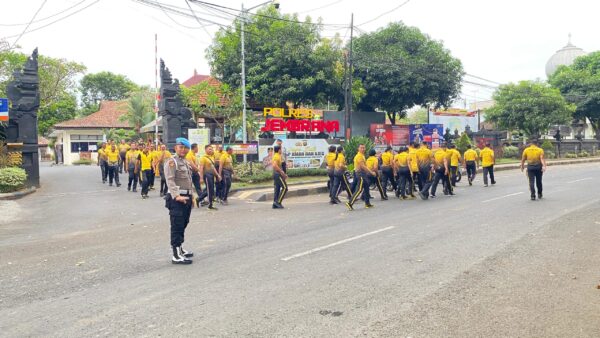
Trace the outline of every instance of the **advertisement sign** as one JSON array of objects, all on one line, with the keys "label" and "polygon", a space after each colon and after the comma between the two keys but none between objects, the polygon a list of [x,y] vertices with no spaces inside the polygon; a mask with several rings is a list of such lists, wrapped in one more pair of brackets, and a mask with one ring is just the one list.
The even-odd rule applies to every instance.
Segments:
[{"label": "advertisement sign", "polygon": [[444,128],[449,128],[452,133],[455,129],[462,133],[468,124],[472,132],[478,132],[478,116],[476,111],[472,111],[470,112],[464,109],[448,108],[450,109],[443,110],[429,111],[429,122],[432,124],[443,124]]},{"label": "advertisement sign", "polygon": [[234,155],[254,155],[258,154],[258,144],[254,143],[252,144],[225,144],[223,148],[223,149],[227,149],[227,147],[231,147]]},{"label": "advertisement sign", "polygon": [[395,125],[375,124],[371,124],[370,129],[370,133],[371,137],[374,142],[377,149],[384,148],[389,145],[397,148],[398,147],[408,145],[410,140],[409,133],[409,125]]},{"label": "advertisement sign", "polygon": [[[320,168],[323,164],[325,155],[328,151],[329,143],[324,139],[287,139],[282,141],[284,158],[286,158],[287,168]],[[259,150],[259,159],[264,163],[269,161],[267,148],[274,147],[275,142],[271,146],[261,146]]]},{"label": "advertisement sign", "polygon": [[439,148],[441,144],[444,140],[443,137],[443,133],[444,129],[442,124],[417,124],[413,125],[409,125],[410,143],[416,142],[420,143],[423,142],[427,142],[431,144],[431,148],[435,149]]},{"label": "advertisement sign", "polygon": [[9,119],[8,111],[9,111],[8,103],[8,99],[6,98],[0,98],[0,121],[8,121]]}]

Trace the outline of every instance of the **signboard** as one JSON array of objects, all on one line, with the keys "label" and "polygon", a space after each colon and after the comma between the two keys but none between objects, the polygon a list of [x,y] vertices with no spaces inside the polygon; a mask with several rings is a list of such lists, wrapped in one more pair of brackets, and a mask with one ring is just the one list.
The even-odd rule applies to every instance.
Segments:
[{"label": "signboard", "polygon": [[223,148],[223,149],[227,149],[227,147],[231,147],[233,151],[233,154],[238,155],[257,155],[258,153],[258,144],[254,143],[250,144],[225,144]]},{"label": "signboard", "polygon": [[[288,169],[299,168],[320,168],[324,161],[325,156],[328,151],[329,143],[324,139],[287,139],[282,141],[283,150]],[[275,146],[275,142],[271,146],[261,146],[259,150],[259,160],[263,160],[268,154],[267,149]]]},{"label": "signboard", "polygon": [[430,143],[432,149],[438,149],[443,141],[443,124],[415,124],[413,125],[409,125],[409,134],[411,143],[416,142],[420,143],[425,142]]},{"label": "signboard", "polygon": [[408,145],[410,140],[409,135],[409,125],[395,125],[375,124],[371,124],[370,129],[370,133],[371,137],[375,144],[376,148],[384,148],[389,145],[394,147],[398,147]]},{"label": "signboard", "polygon": [[[305,108],[288,109],[280,108],[264,108],[263,116],[266,117],[265,124],[261,129],[262,132],[278,132],[282,131],[299,132],[326,132],[330,133],[340,131],[340,126],[339,121],[335,120],[331,121],[326,121],[322,120],[322,112],[323,111]],[[317,115],[319,112],[321,116]]]},{"label": "signboard", "polygon": [[204,147],[205,145],[209,144],[210,138],[210,129],[206,128],[189,128],[188,131],[188,139],[191,145],[195,143],[198,144],[198,156],[202,156],[205,152]]},{"label": "signboard", "polygon": [[0,98],[0,121],[8,121],[9,119],[8,110],[9,112],[8,99],[6,98]]},{"label": "signboard", "polygon": [[434,124],[443,124],[444,128],[449,128],[451,132],[458,130],[459,132],[463,132],[468,124],[472,132],[478,132],[478,115],[476,111],[469,111],[462,109],[450,108],[445,110],[429,111],[429,123]]}]

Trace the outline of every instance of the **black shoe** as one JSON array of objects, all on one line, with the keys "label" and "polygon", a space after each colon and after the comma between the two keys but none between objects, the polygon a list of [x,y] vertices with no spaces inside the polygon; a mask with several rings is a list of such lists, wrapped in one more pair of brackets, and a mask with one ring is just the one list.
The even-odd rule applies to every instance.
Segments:
[{"label": "black shoe", "polygon": [[194,256],[193,252],[184,250],[181,246],[181,252],[185,258],[190,258]]},{"label": "black shoe", "polygon": [[495,181],[490,183],[493,185],[497,184],[496,183]]},{"label": "black shoe", "polygon": [[102,183],[105,184],[106,184],[106,180],[103,180]]},{"label": "black shoe", "polygon": [[451,192],[449,192],[450,197],[451,196],[455,196],[455,193]]},{"label": "black shoe", "polygon": [[336,197],[335,199],[338,204],[341,204],[343,202],[338,198]]},{"label": "black shoe", "polygon": [[538,195],[538,199],[542,199],[543,197],[543,196],[540,192]]},{"label": "black shoe", "polygon": [[215,210],[215,211],[219,209],[211,205],[209,205],[207,209],[210,210]]},{"label": "black shoe", "polygon": [[432,194],[428,197],[431,198],[436,198],[436,195]]},{"label": "black shoe", "polygon": [[348,202],[345,203],[345,204],[350,211],[354,210],[352,205]]},{"label": "black shoe", "polygon": [[535,196],[531,196],[531,200],[534,201],[536,200],[536,197]]},{"label": "black shoe", "polygon": [[449,195],[449,192],[446,190],[444,190],[443,193],[445,195]]},{"label": "black shoe", "polygon": [[137,192],[137,189],[135,188],[131,191],[133,192]]},{"label": "black shoe", "polygon": [[181,247],[174,247],[173,249],[172,264],[182,264],[187,265],[192,263],[192,260],[189,259],[185,257],[185,254]]},{"label": "black shoe", "polygon": [[109,183],[109,186],[113,186],[113,184],[111,183]]},{"label": "black shoe", "polygon": [[332,199],[332,200],[329,201],[329,204],[334,205],[338,204],[337,201],[336,201]]},{"label": "black shoe", "polygon": [[122,185],[119,183],[117,183],[116,186],[119,187]]},{"label": "black shoe", "polygon": [[160,197],[164,197],[165,195],[165,194],[161,192],[160,195]]},{"label": "black shoe", "polygon": [[209,203],[207,201],[203,201],[199,204],[202,206],[207,206]]},{"label": "black shoe", "polygon": [[382,202],[384,200],[388,200],[388,197],[387,196],[383,196],[385,197],[381,198]]},{"label": "black shoe", "polygon": [[131,191],[131,187],[129,185],[127,188],[127,191]]},{"label": "black shoe", "polygon": [[428,198],[428,196],[424,194],[424,193],[420,191],[419,193],[418,191],[418,193],[422,200],[427,200]]},{"label": "black shoe", "polygon": [[365,208],[369,209],[367,208],[373,208],[374,206],[375,205],[368,203],[370,204],[367,204],[366,203]]},{"label": "black shoe", "polygon": [[469,180],[469,185],[472,186],[472,180]]}]

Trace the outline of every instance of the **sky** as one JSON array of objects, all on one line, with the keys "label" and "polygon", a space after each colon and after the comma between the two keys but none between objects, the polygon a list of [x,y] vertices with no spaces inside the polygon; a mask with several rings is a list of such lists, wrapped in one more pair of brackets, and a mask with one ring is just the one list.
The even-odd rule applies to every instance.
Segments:
[{"label": "sky", "polygon": [[[600,50],[600,40],[596,37],[600,29],[600,2],[589,0],[412,0],[386,1],[332,0],[280,0],[280,11],[287,13],[299,13],[301,18],[310,15],[313,19],[320,17],[325,24],[340,24],[340,26],[327,26],[322,35],[331,36],[337,33],[348,38],[348,28],[352,12],[357,35],[376,30],[391,22],[402,21],[408,25],[417,27],[432,38],[441,41],[452,54],[461,60],[466,73],[499,83],[503,83],[546,78],[544,68],[547,61],[555,52],[567,44],[568,34],[572,34],[572,43],[588,52]],[[193,75],[195,69],[201,74],[210,74],[210,69],[204,54],[219,26],[211,25],[202,27],[195,19],[165,14],[160,8],[150,8],[133,0],[0,0],[2,16],[0,23],[0,38],[12,45],[39,9],[34,21],[16,43],[22,52],[29,53],[37,46],[41,54],[83,63],[90,73],[105,71],[123,74],[137,83],[154,86],[155,78],[154,35],[158,34],[158,58],[163,58],[175,77],[182,82]],[[465,84],[461,95],[469,101],[490,98],[493,88]],[[199,17],[227,25],[232,20],[217,17],[192,3],[192,9],[202,12]],[[239,0],[203,0],[232,8],[240,8],[242,4]],[[156,0],[158,1],[187,9],[186,0]],[[264,2],[264,0],[249,0],[243,4],[249,8]],[[495,84],[467,76],[468,81],[494,85]],[[65,13],[49,17],[70,7]]]}]

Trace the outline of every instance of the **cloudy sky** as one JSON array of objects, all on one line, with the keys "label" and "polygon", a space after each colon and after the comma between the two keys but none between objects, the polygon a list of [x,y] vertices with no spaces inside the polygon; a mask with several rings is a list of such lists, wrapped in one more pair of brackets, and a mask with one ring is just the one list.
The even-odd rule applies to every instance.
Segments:
[{"label": "cloudy sky", "polygon": [[[567,43],[569,32],[572,36],[572,43],[586,51],[600,50],[600,41],[597,36],[600,31],[600,2],[588,0],[408,0],[393,1],[325,0],[280,0],[280,10],[287,13],[299,12],[301,16],[321,17],[325,24],[340,24],[340,26],[327,26],[322,35],[331,36],[337,33],[345,37],[352,12],[359,29],[357,33],[372,31],[394,21],[403,21],[409,25],[418,27],[433,38],[442,41],[455,57],[461,59],[468,74],[496,82],[503,83],[525,79],[545,79],[544,66],[549,57]],[[139,84],[154,85],[154,34],[158,32],[159,56],[164,59],[175,77],[183,81],[193,74],[194,68],[204,75],[210,72],[205,56],[205,50],[219,26],[213,24],[202,27],[195,19],[166,14],[159,8],[150,8],[132,0],[45,0],[0,0],[2,4],[2,20],[0,24],[0,36],[12,45],[38,10],[35,20],[17,42],[27,54],[37,46],[42,54],[80,62],[88,66],[88,72],[109,71],[124,74]],[[489,97],[491,89],[466,84],[462,91],[469,100]],[[192,3],[200,18],[227,25],[231,21],[217,16]],[[204,0],[227,7],[241,8],[240,0]],[[185,0],[155,0],[167,4],[189,11]],[[265,1],[249,0],[244,4],[248,8]],[[490,83],[471,78],[472,82]]]}]

